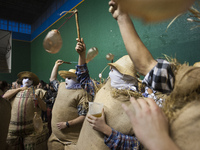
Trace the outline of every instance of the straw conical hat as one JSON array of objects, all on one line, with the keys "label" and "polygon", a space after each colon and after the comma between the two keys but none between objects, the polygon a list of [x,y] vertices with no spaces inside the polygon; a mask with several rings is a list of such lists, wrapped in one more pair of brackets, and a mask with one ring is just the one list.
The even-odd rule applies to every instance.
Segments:
[{"label": "straw conical hat", "polygon": [[68,71],[62,70],[58,72],[61,77],[65,79],[65,78],[70,77],[77,77],[75,73],[77,71],[75,69],[71,69]]},{"label": "straw conical hat", "polygon": [[38,85],[39,81],[39,79],[36,74],[33,73],[28,71],[25,71],[18,73],[18,75],[17,75],[20,80],[21,78],[21,80],[26,77],[31,78],[32,81],[33,79],[33,85]]},{"label": "straw conical hat", "polygon": [[121,73],[125,75],[128,75],[136,78],[136,71],[133,63],[129,56],[130,55],[126,55],[122,57],[115,62],[113,63],[108,63],[109,66],[110,64],[110,66],[115,68]]}]

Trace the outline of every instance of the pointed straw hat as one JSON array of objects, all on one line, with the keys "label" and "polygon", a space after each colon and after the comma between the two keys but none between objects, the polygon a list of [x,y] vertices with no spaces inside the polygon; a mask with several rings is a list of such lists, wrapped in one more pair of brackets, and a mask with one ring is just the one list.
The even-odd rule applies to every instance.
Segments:
[{"label": "pointed straw hat", "polygon": [[115,68],[122,74],[131,76],[135,78],[137,78],[137,74],[133,63],[129,56],[130,55],[126,55],[122,57],[115,62],[113,63],[108,63],[109,66],[110,64],[110,66]]},{"label": "pointed straw hat", "polygon": [[75,73],[77,71],[75,69],[71,69],[68,71],[62,70],[58,72],[61,77],[65,79],[68,77],[77,77]]},{"label": "pointed straw hat", "polygon": [[39,79],[36,74],[33,73],[28,71],[25,71],[18,73],[18,75],[17,75],[19,79],[23,80],[21,79],[26,78],[31,78],[32,81],[33,79],[33,85],[38,85],[40,80]]}]

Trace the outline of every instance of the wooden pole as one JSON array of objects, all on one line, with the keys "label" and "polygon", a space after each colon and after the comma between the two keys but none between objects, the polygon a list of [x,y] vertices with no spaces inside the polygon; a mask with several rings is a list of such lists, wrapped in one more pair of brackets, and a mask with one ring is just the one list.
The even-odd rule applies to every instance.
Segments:
[{"label": "wooden pole", "polygon": [[81,40],[80,37],[80,31],[78,19],[78,11],[79,10],[75,9],[75,17],[77,30],[77,35],[79,40]]}]

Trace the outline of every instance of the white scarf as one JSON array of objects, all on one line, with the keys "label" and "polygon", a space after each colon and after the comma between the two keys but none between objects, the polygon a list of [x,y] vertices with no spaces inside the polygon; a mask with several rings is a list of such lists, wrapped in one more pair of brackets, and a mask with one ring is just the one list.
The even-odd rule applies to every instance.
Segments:
[{"label": "white scarf", "polygon": [[28,78],[24,78],[22,81],[23,88],[24,87],[29,87],[33,84],[33,80],[31,80]]},{"label": "white scarf", "polygon": [[137,79],[131,76],[121,74],[121,73],[116,70],[117,69],[112,68],[110,72],[109,71],[109,75],[111,79],[111,87],[118,89],[126,89],[130,90],[137,91],[137,88],[136,88],[138,84],[138,83]]},{"label": "white scarf", "polygon": [[77,81],[76,77],[71,77],[73,78],[66,78],[65,81],[66,85],[66,89],[69,89],[79,82]]}]

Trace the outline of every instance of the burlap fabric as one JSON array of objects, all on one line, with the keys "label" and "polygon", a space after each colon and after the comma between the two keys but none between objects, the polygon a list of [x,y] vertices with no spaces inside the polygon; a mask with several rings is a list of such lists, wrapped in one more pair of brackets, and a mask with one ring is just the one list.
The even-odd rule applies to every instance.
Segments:
[{"label": "burlap fabric", "polygon": [[184,65],[182,65],[178,71],[175,77],[175,85],[173,90],[170,95],[166,97],[163,109],[169,120],[173,120],[174,116],[175,113],[181,109],[188,103],[197,99],[200,98],[200,74],[200,67],[196,67]]},{"label": "burlap fabric", "polygon": [[4,150],[6,145],[6,140],[8,132],[9,122],[10,124],[11,112],[11,105],[9,101],[4,99],[0,96],[0,114],[1,118],[0,125],[0,149]]},{"label": "burlap fabric", "polygon": [[[114,129],[124,134],[133,135],[132,125],[131,124],[128,117],[122,108],[121,105],[123,103],[130,106],[130,102],[129,98],[125,97],[119,97],[114,99],[111,95],[112,91],[111,85],[110,84],[110,80],[108,80],[106,84],[102,87],[96,95],[94,102],[96,102],[104,104],[104,110],[107,124]],[[77,143],[77,149],[80,150],[109,150],[109,149],[104,143],[104,135],[101,133],[92,129],[87,120],[85,120]]]},{"label": "burlap fabric", "polygon": [[82,125],[83,124],[76,125],[74,126],[70,126],[70,128],[66,128],[61,130],[58,129],[56,125],[59,122],[64,122],[75,119],[79,116],[78,113],[77,107],[79,104],[83,104],[87,101],[91,99],[90,98],[86,91],[82,89],[66,89],[65,86],[65,82],[61,82],[59,86],[58,92],[54,105],[52,112],[52,123],[51,121],[52,129],[52,134],[48,141],[48,146],[49,150],[54,150],[56,146],[56,150],[64,149],[64,145],[72,144],[76,144],[77,141],[79,136]]},{"label": "burlap fabric", "polygon": [[200,67],[196,67],[184,65],[182,66],[181,66],[175,78],[175,84],[174,88],[173,93],[177,92],[179,95],[183,96],[188,95],[198,88],[200,85]]},{"label": "burlap fabric", "polygon": [[175,77],[175,84],[174,89],[168,97],[166,98],[163,109],[169,120],[170,126],[170,135],[175,143],[179,146],[181,150],[195,150],[199,149],[200,145],[199,139],[200,135],[200,129],[199,131],[200,125],[200,75],[199,77],[200,71],[200,67],[196,67],[184,65],[182,66],[181,66],[177,73]]},{"label": "burlap fabric", "polygon": [[38,89],[34,90],[33,88],[29,88],[26,90],[18,92],[16,96],[12,99],[11,100],[12,109],[11,114],[11,119],[9,127],[9,133],[14,136],[24,136],[32,134],[34,132],[34,128],[33,123],[34,112],[38,112],[38,114],[41,114],[41,110],[40,109],[37,105],[37,101],[35,101],[35,94],[40,95],[38,96],[42,99],[46,92],[45,91],[41,89]]},{"label": "burlap fabric", "polygon": [[47,123],[44,123],[43,127],[43,131],[39,134],[35,132],[34,131],[31,135],[22,137],[18,136],[14,136],[9,134],[7,140],[8,146],[9,144],[8,150],[39,150],[47,150],[47,142],[49,135],[48,126],[47,128]]},{"label": "burlap fabric", "polygon": [[200,101],[199,99],[197,100],[189,103],[175,115],[176,119],[170,124],[170,133],[173,140],[180,148],[182,150],[199,150],[200,146],[199,138],[200,136]]}]

